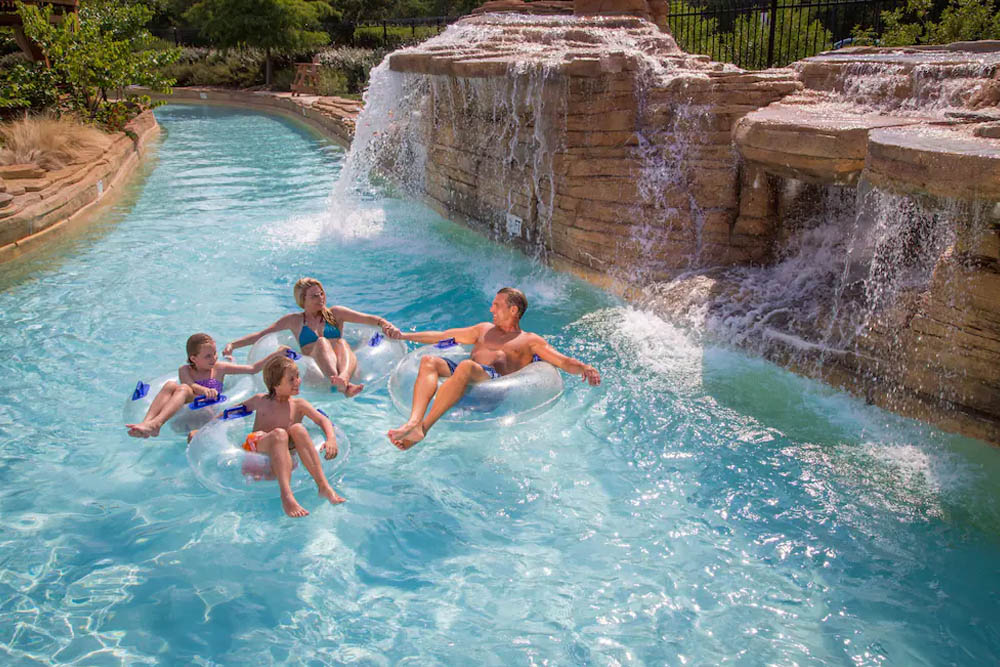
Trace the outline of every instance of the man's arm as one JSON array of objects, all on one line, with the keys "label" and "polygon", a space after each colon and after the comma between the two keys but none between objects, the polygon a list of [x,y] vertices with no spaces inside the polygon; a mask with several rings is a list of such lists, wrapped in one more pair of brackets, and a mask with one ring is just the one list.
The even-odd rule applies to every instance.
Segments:
[{"label": "man's arm", "polygon": [[401,339],[419,343],[432,344],[442,340],[453,338],[458,344],[475,344],[479,339],[481,330],[484,324],[479,324],[469,327],[448,329],[443,331],[432,331],[403,333],[400,337]]},{"label": "man's arm", "polygon": [[541,359],[571,374],[579,375],[593,386],[599,385],[601,381],[600,375],[597,369],[574,358],[561,354],[539,336],[533,336],[530,348],[532,354],[536,355]]}]

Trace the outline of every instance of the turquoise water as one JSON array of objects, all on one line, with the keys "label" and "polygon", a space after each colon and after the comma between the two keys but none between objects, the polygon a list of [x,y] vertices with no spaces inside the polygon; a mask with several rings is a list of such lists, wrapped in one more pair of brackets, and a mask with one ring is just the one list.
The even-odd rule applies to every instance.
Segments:
[{"label": "turquoise water", "polygon": [[[982,664],[996,662],[1000,644],[996,615],[1000,585],[1000,450],[893,416],[738,352],[712,345],[571,278],[556,274],[408,202],[372,199],[350,211],[326,200],[344,152],[281,119],[228,109],[170,106],[156,110],[166,134],[148,177],[102,215],[100,224],[54,251],[0,269],[0,478],[0,660],[7,663],[392,664]],[[221,344],[292,311],[291,285],[303,274],[323,279],[333,302],[384,314],[404,328],[434,328],[486,320],[492,294],[505,283],[523,287],[531,303],[523,325],[602,369],[606,382],[596,391],[567,376],[567,393],[557,407],[532,422],[501,431],[441,426],[411,452],[399,453],[383,435],[401,422],[383,386],[352,401],[322,394],[311,395],[352,438],[351,458],[332,478],[349,502],[332,508],[308,492],[299,495],[311,517],[284,519],[277,498],[215,494],[200,486],[188,467],[182,439],[168,430],[156,441],[131,440],[120,423],[121,405],[140,375],[159,374],[182,363],[185,338],[205,329]]]}]

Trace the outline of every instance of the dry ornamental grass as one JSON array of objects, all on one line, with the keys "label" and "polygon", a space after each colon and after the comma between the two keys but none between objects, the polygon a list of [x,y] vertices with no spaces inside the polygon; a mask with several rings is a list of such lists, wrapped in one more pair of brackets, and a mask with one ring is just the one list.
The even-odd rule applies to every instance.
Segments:
[{"label": "dry ornamental grass", "polygon": [[20,120],[0,124],[0,165],[35,163],[40,167],[49,171],[59,169],[68,165],[93,160],[102,154],[113,140],[109,135],[94,127],[65,118],[35,117],[28,116]]}]

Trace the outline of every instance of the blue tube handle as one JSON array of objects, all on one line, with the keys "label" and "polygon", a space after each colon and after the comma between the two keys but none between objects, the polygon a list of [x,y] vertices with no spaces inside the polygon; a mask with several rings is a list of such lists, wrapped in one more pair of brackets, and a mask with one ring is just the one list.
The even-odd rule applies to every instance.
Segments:
[{"label": "blue tube handle", "polygon": [[367,344],[371,347],[376,347],[381,343],[384,338],[383,334],[377,331],[371,338]]},{"label": "blue tube handle", "polygon": [[242,404],[238,406],[224,410],[221,419],[226,420],[240,418],[248,416],[253,412],[248,409],[246,405]]},{"label": "blue tube handle", "polygon": [[132,394],[131,399],[133,401],[139,400],[145,396],[146,396],[150,389],[150,385],[139,380]]},{"label": "blue tube handle", "polygon": [[449,339],[444,339],[434,344],[434,347],[438,349],[446,349],[457,345],[457,341],[453,338],[447,338]]},{"label": "blue tube handle", "polygon": [[200,395],[195,398],[190,405],[190,410],[196,410],[211,405],[226,401],[227,397],[222,394],[218,394],[216,399],[209,399],[204,395]]},{"label": "blue tube handle", "polygon": [[534,354],[532,358],[532,362],[539,362],[543,360],[536,354]]},{"label": "blue tube handle", "polygon": [[298,361],[302,355],[295,351],[290,348],[287,348],[284,353],[286,357],[294,361]]}]

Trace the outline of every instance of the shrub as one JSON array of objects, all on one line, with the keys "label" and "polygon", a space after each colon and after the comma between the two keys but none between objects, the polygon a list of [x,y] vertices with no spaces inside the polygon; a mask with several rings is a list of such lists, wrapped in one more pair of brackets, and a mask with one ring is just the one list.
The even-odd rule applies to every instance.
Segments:
[{"label": "shrub", "polygon": [[110,136],[91,125],[86,125],[66,117],[61,118],[38,116],[30,117],[0,125],[0,141],[4,147],[0,149],[0,165],[28,163],[32,162],[47,170],[59,169],[73,163],[91,161],[101,155],[111,142]]},{"label": "shrub", "polygon": [[341,73],[345,80],[345,88],[343,92],[351,94],[361,93],[367,84],[371,69],[379,63],[385,55],[387,51],[346,47],[339,47],[332,49],[326,49],[317,54],[317,60],[324,68]]}]

